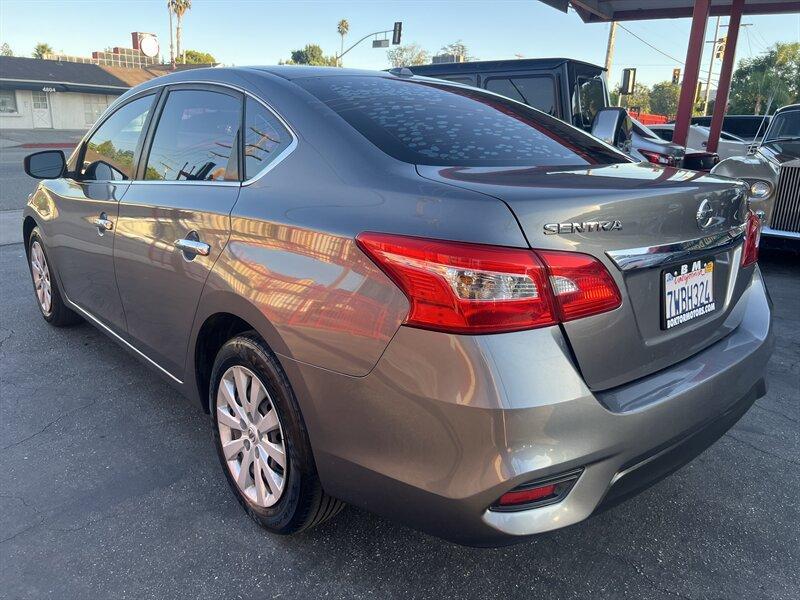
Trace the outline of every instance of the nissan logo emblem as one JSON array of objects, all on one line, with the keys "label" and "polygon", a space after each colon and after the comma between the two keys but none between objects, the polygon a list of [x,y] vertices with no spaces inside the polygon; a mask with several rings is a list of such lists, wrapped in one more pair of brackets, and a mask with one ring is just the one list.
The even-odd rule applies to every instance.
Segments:
[{"label": "nissan logo emblem", "polygon": [[705,229],[712,225],[713,222],[714,210],[708,199],[704,199],[700,204],[697,211],[696,216],[697,223],[700,229]]}]

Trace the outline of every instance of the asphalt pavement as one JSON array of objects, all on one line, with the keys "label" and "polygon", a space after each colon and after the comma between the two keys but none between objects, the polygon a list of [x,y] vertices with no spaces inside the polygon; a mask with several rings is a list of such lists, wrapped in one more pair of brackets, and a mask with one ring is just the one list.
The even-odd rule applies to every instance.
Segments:
[{"label": "asphalt pavement", "polygon": [[0,599],[131,598],[498,598],[797,599],[800,586],[800,438],[798,427],[800,368],[800,271],[797,256],[767,253],[761,261],[775,306],[776,350],[768,369],[769,391],[727,435],[687,467],[627,503],[580,524],[502,549],[472,549],[449,544],[355,508],[346,508],[338,517],[316,529],[291,538],[269,536],[246,517],[228,489],[212,447],[207,417],[191,402],[179,396],[136,359],[88,324],[61,330],[49,327],[37,312],[21,244],[0,247],[0,553]]}]

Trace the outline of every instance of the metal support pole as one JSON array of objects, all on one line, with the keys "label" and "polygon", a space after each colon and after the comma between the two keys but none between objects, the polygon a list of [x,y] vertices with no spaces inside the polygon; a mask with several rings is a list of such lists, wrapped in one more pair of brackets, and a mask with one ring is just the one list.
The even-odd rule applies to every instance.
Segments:
[{"label": "metal support pole", "polygon": [[705,31],[710,9],[710,0],[696,0],[694,5],[692,21],[683,80],[674,130],[673,142],[685,147],[699,78],[700,66],[705,38]]},{"label": "metal support pole", "polygon": [[719,34],[720,24],[720,19],[719,15],[716,19],[715,33],[712,42],[712,50],[710,58],[704,98],[703,111],[703,115],[707,114],[708,105],[709,101],[711,80],[713,71],[713,67],[717,49],[717,42]]},{"label": "metal support pole", "polygon": [[725,50],[722,61],[721,70],[710,129],[707,151],[716,153],[727,107],[736,50],[742,14],[745,0],[733,0],[732,4]]}]

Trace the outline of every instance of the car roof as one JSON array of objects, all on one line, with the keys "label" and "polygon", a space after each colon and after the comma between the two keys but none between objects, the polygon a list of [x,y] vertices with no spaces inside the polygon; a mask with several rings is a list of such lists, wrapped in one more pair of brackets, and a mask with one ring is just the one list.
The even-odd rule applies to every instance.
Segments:
[{"label": "car roof", "polygon": [[800,109],[800,104],[790,104],[792,105],[788,105],[781,107],[775,111],[774,115],[776,115],[783,112],[789,111],[796,110]]},{"label": "car roof", "polygon": [[252,71],[258,71],[272,74],[283,78],[289,80],[312,77],[322,77],[348,75],[353,76],[368,76],[387,77],[392,76],[389,72],[381,71],[322,66],[296,65],[278,65],[276,66],[258,66],[242,67]]}]

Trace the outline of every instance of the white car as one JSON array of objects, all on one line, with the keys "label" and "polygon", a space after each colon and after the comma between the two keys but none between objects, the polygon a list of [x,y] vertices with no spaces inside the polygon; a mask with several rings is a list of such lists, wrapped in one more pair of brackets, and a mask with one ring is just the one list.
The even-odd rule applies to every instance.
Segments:
[{"label": "white car", "polygon": [[[722,160],[731,157],[747,155],[750,144],[741,138],[723,131],[721,134],[718,146],[717,153]],[[687,141],[687,146],[706,150],[710,131],[708,127],[696,125],[690,125]],[[674,128],[674,124],[655,124],[647,127],[661,138],[667,141],[672,141]]]}]

